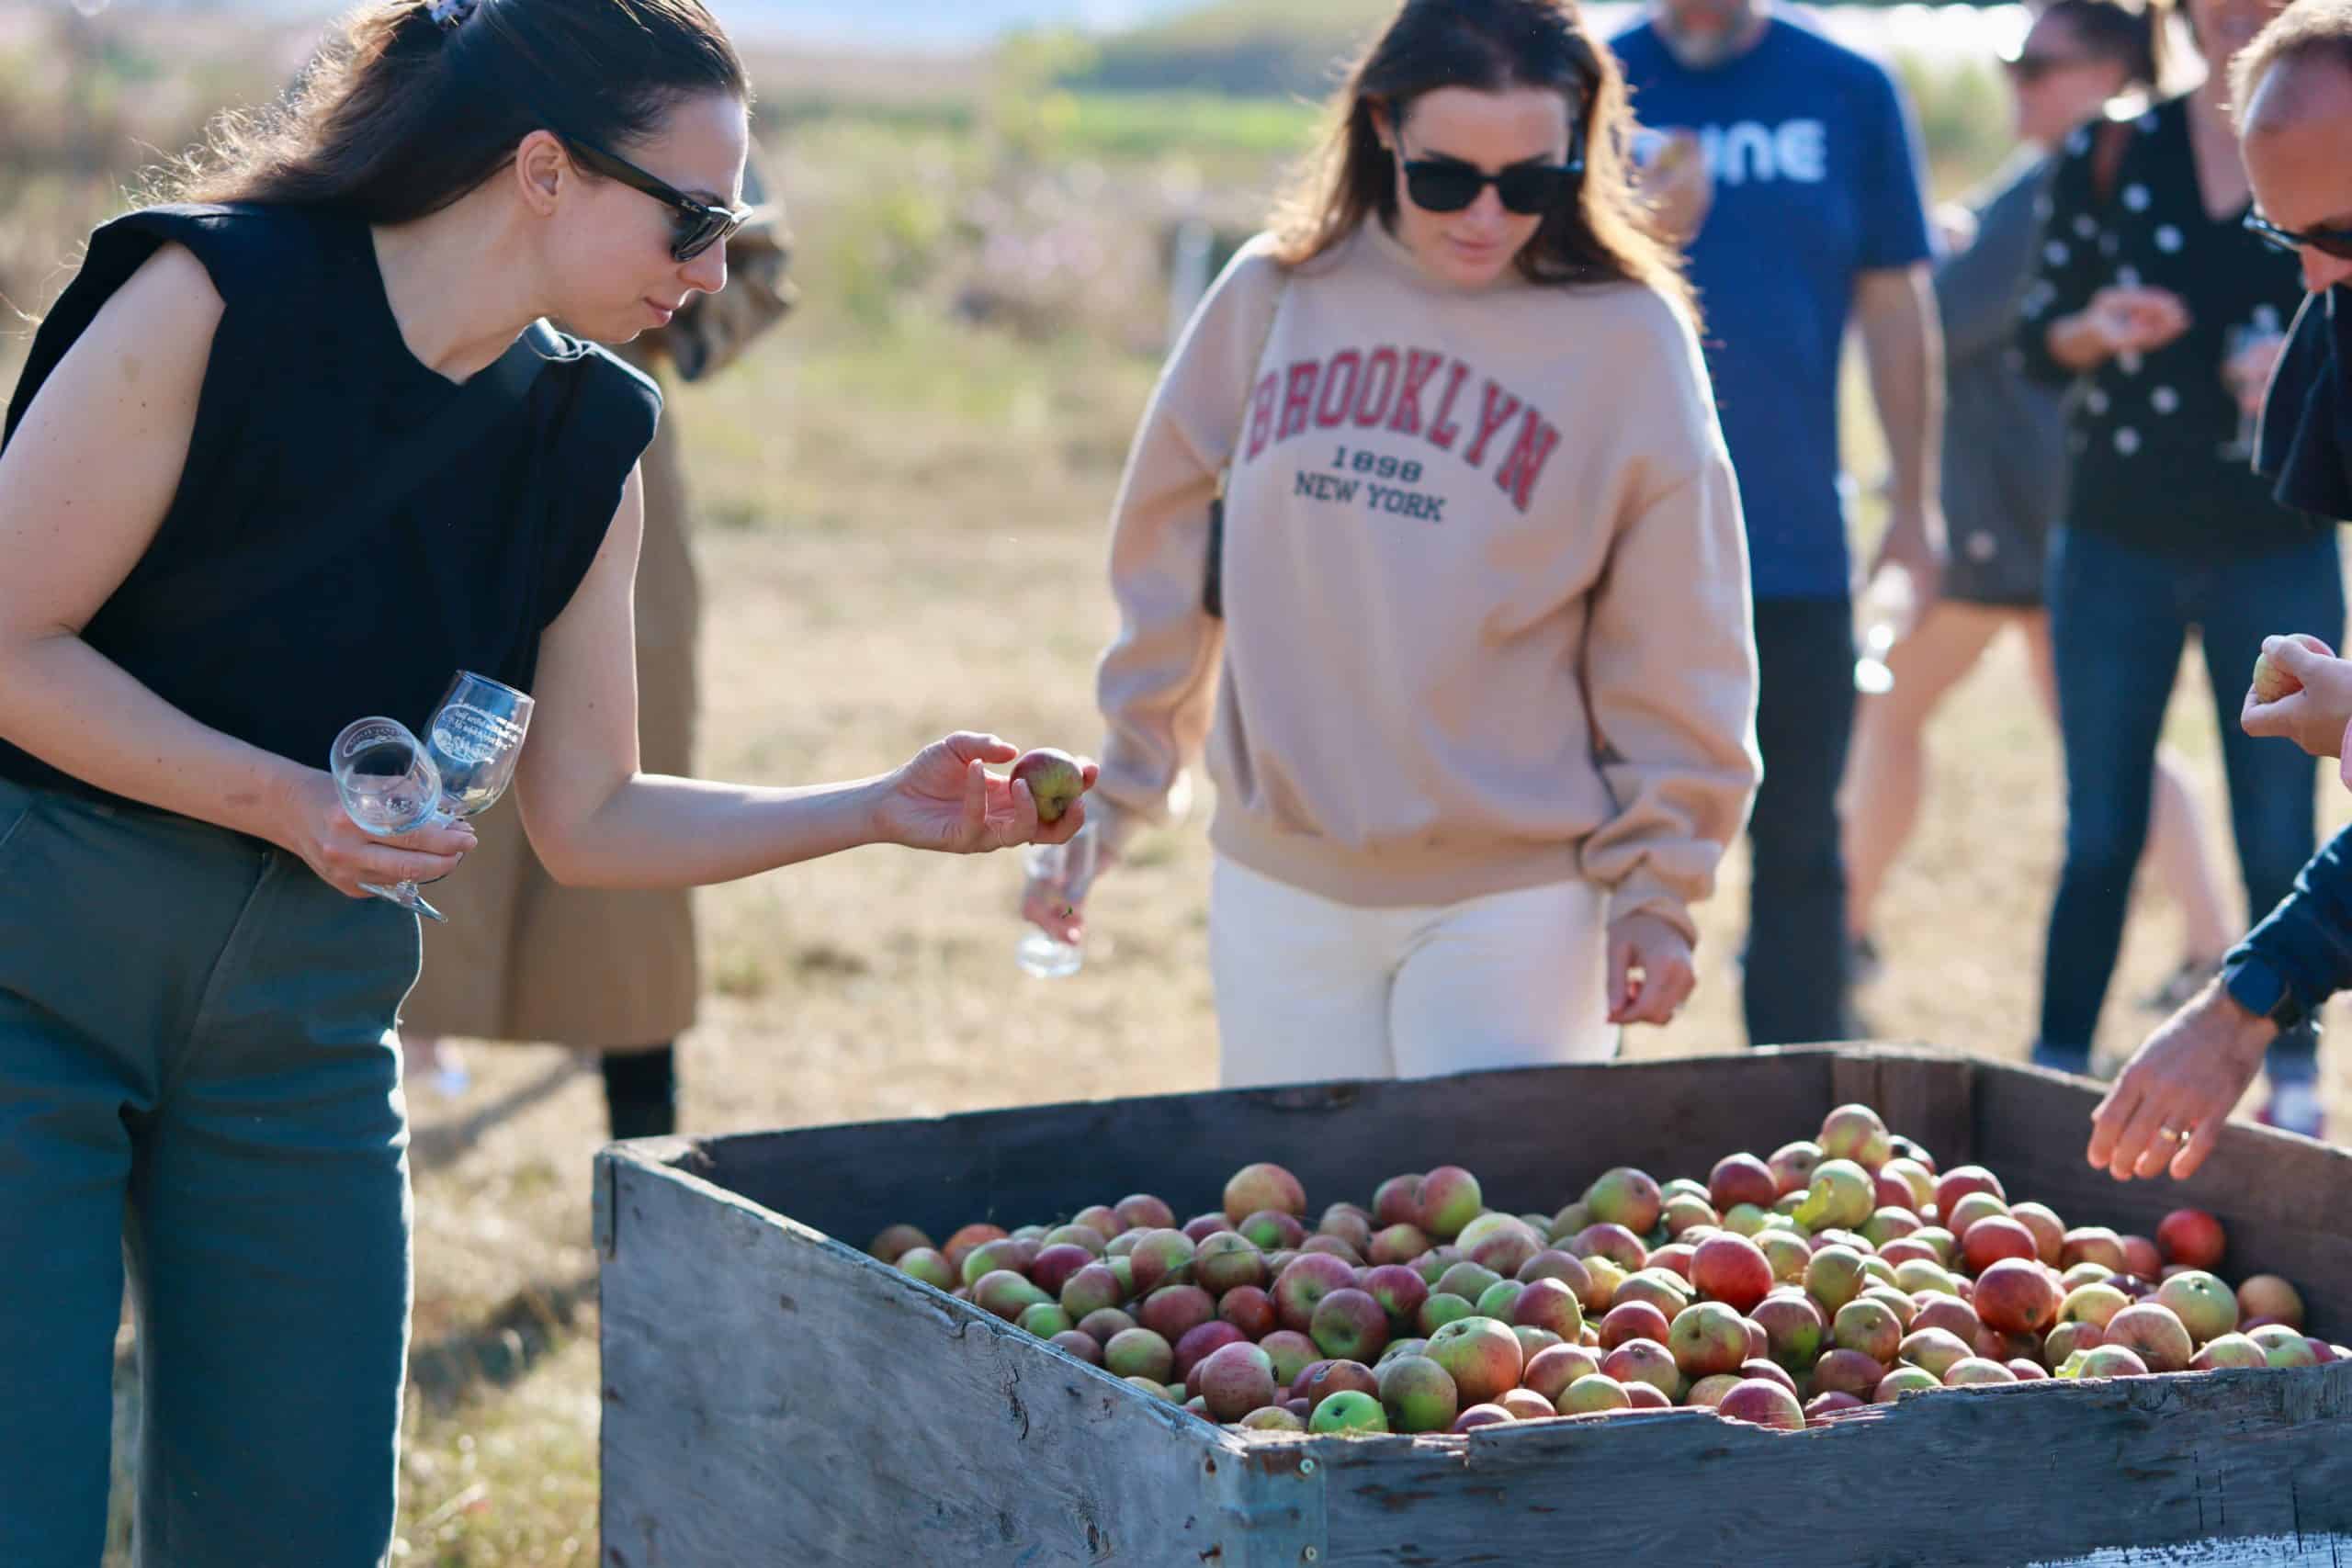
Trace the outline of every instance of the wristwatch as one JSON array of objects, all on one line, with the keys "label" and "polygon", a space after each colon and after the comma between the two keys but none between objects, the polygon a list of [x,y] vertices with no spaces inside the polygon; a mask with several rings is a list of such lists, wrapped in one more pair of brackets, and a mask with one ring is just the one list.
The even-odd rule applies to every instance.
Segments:
[{"label": "wristwatch", "polygon": [[2282,1032],[2292,1030],[2303,1022],[2307,1013],[2283,972],[2258,953],[2247,953],[2226,963],[2222,973],[2222,986],[2233,1001],[2251,1014],[2272,1021]]}]

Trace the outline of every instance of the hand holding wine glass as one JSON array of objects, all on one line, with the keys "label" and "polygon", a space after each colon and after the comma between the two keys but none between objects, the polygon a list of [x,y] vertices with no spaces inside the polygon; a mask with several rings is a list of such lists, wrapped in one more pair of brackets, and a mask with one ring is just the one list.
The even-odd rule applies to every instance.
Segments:
[{"label": "hand holding wine glass", "polygon": [[[424,742],[394,719],[366,718],[347,727],[334,747],[332,770],[345,809],[354,822],[368,832],[390,838],[429,827],[447,827],[490,808],[511,784],[534,705],[528,694],[486,678],[461,671],[453,680],[427,727]],[[358,883],[359,887],[439,922],[447,919],[420,896],[415,879],[391,884]]]}]

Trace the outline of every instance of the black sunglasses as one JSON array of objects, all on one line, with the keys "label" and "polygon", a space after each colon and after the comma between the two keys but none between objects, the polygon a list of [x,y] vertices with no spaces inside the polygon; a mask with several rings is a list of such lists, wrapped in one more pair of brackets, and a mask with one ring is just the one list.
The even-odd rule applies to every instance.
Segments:
[{"label": "black sunglasses", "polygon": [[2249,211],[2244,220],[2244,227],[2258,235],[2273,246],[2285,252],[2295,253],[2307,246],[2337,260],[2352,260],[2352,230],[2323,229],[2299,232],[2280,228],[2256,211]]},{"label": "black sunglasses", "polygon": [[1566,164],[1521,164],[1492,175],[1465,162],[1448,158],[1408,160],[1403,164],[1408,194],[1415,206],[1435,214],[1463,211],[1475,203],[1487,186],[1493,185],[1505,209],[1521,216],[1544,215],[1556,209],[1573,193],[1585,169],[1580,147]]},{"label": "black sunglasses", "polygon": [[687,196],[652,175],[597,145],[568,133],[556,133],[589,166],[673,208],[673,242],[671,254],[677,262],[689,261],[729,238],[757,214],[756,208],[718,208]]}]

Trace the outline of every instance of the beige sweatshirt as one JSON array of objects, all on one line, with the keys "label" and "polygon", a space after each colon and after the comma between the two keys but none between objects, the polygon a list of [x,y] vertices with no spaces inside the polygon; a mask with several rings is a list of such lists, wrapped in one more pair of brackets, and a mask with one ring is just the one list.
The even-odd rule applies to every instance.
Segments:
[{"label": "beige sweatshirt", "polygon": [[[1473,292],[1431,277],[1377,221],[1286,279],[1266,237],[1252,242],[1216,283],[1163,372],[1131,453],[1116,504],[1109,566],[1123,626],[1098,669],[1099,701],[1109,726],[1094,811],[1114,847],[1143,822],[1166,823],[1171,792],[1205,747],[1218,798],[1211,838],[1219,852],[1260,874],[1351,906],[1422,906],[1580,878],[1612,889],[1610,918],[1652,911],[1696,939],[1689,908],[1710,894],[1724,849],[1743,828],[1761,772],[1755,737],[1757,676],[1744,525],[1698,342],[1688,323],[1653,290],[1631,284],[1566,289],[1506,279]],[[1201,609],[1209,504],[1229,453],[1220,623]]]}]

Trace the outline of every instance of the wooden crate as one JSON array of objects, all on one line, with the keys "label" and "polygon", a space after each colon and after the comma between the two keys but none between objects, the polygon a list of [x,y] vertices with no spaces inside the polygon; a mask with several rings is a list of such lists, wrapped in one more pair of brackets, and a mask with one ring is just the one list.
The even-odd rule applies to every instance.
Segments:
[{"label": "wooden crate", "polygon": [[1366,1199],[1382,1176],[1453,1161],[1476,1171],[1492,1205],[1550,1212],[1611,1165],[1702,1176],[1716,1156],[1812,1135],[1832,1105],[1865,1100],[1949,1165],[1977,1160],[2075,1223],[2148,1233],[2165,1210],[2191,1201],[2221,1213],[2232,1237],[2226,1272],[2279,1271],[2303,1287],[2317,1335],[2352,1338],[2352,1155],[2250,1126],[2233,1127],[2197,1181],[2117,1184],[2083,1164],[2093,1090],[2064,1077],[1919,1050],[1841,1048],[1061,1105],[920,1121],[617,1145],[599,1156],[597,1236],[602,1258],[603,1561],[610,1568],[938,1564],[1726,1564],[2334,1563],[2352,1559],[2352,1365],[1948,1391],[1786,1434],[1682,1410],[1486,1428],[1467,1437],[1239,1438],[873,1260],[860,1249],[885,1224],[910,1220],[941,1237],[967,1220],[1039,1224],[1136,1190],[1163,1194],[1181,1216],[1210,1208],[1241,1164],[1275,1158],[1300,1176],[1313,1206]]}]

